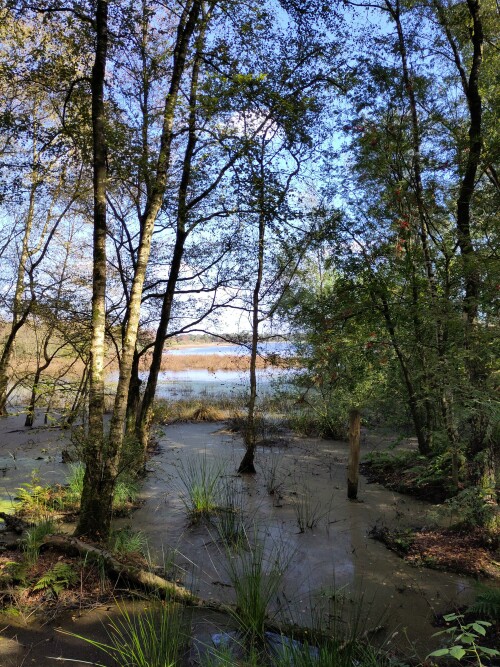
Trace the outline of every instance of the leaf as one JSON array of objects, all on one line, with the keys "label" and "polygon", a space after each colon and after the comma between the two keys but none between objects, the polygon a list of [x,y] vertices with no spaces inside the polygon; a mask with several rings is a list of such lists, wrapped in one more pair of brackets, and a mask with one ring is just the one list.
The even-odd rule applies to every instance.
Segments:
[{"label": "leaf", "polygon": [[500,656],[500,651],[496,649],[493,649],[488,647],[480,646],[478,645],[477,647],[481,652],[485,654],[493,657]]},{"label": "leaf", "polygon": [[455,613],[451,613],[453,614],[448,614],[443,616],[443,618],[446,622],[450,622],[458,619],[462,616]]},{"label": "leaf", "polygon": [[450,651],[449,649],[445,648],[443,649],[439,649],[430,653],[427,657],[433,656],[435,657],[439,657],[447,655],[449,655]]},{"label": "leaf", "polygon": [[459,660],[466,655],[466,650],[464,650],[462,646],[458,645],[451,647],[449,651],[449,654],[456,659]]},{"label": "leaf", "polygon": [[473,644],[477,636],[471,633],[464,632],[456,638],[466,644]]},{"label": "leaf", "polygon": [[475,622],[473,623],[472,624],[472,628],[479,634],[483,636],[487,635],[486,634],[486,631],[484,627],[480,624],[476,622]]}]

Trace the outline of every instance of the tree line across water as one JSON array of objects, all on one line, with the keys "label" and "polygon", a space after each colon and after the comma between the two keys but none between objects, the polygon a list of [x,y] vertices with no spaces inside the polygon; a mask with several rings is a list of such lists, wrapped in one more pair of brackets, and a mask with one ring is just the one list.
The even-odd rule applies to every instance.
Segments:
[{"label": "tree line across water", "polygon": [[[441,467],[454,494],[467,486],[481,502],[498,503],[500,470],[498,391],[498,200],[498,10],[493,0],[407,2],[403,0],[331,3],[274,0],[264,3],[205,0],[119,2],[28,3],[16,0],[0,4],[0,88],[4,106],[0,115],[1,225],[3,347],[0,358],[0,414],[7,414],[8,399],[16,383],[16,361],[23,330],[30,328],[33,352],[31,416],[40,397],[43,378],[58,366],[60,385],[73,372],[70,413],[89,412],[84,445],[85,478],[77,534],[101,539],[109,533],[113,489],[123,468],[142,469],[146,458],[156,389],[165,342],[184,332],[205,331],[220,336],[220,314],[230,312],[249,331],[242,341],[251,352],[245,457],[239,471],[254,472],[258,341],[263,331],[284,327],[301,341],[304,370],[299,381],[303,400],[310,391],[330,431],[342,429],[349,409],[412,424],[420,454]],[[120,368],[110,425],[104,422],[106,360],[112,352]],[[138,374],[146,354],[150,357],[147,380],[141,384]]]}]

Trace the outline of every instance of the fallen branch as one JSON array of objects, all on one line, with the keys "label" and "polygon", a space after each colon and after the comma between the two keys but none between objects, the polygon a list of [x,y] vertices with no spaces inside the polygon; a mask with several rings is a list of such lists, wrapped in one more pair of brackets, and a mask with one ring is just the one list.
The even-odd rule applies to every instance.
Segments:
[{"label": "fallen branch", "polygon": [[116,559],[112,553],[102,548],[75,538],[58,535],[49,535],[44,540],[42,548],[52,548],[71,555],[75,554],[96,559],[103,563],[107,570],[118,578],[122,577],[136,586],[155,592],[161,596],[169,598],[178,602],[192,606],[208,606],[211,602],[202,600],[183,587],[177,584],[152,573],[132,565],[123,563]]},{"label": "fallen branch", "polygon": [[[107,570],[118,578],[123,578],[135,586],[151,591],[170,600],[190,606],[205,608],[224,613],[230,613],[236,609],[234,605],[201,598],[193,594],[184,587],[138,567],[118,561],[112,553],[100,547],[83,541],[76,538],[58,535],[49,535],[44,540],[42,548],[50,548],[61,551],[69,555],[78,555],[98,559],[105,566]],[[328,633],[292,624],[280,624],[266,618],[264,625],[266,630],[284,636],[289,636],[308,643],[323,642],[327,641],[330,637]],[[382,630],[382,625],[364,633],[363,638],[367,639],[370,634],[376,633]]]}]

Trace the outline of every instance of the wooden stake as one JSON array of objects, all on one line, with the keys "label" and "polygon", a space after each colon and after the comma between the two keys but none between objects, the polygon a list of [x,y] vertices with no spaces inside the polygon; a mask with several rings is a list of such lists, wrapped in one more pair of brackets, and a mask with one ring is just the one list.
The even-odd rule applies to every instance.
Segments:
[{"label": "wooden stake", "polygon": [[348,498],[354,501],[357,497],[359,473],[360,449],[360,430],[361,416],[359,410],[355,409],[351,409],[349,416],[349,449],[347,491]]}]

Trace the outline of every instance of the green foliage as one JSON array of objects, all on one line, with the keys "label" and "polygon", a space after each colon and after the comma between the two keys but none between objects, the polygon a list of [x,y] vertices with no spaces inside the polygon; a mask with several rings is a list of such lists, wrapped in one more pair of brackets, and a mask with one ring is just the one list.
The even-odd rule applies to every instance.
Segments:
[{"label": "green foliage", "polygon": [[112,530],[108,543],[110,550],[120,555],[133,554],[137,554],[144,555],[147,548],[147,539],[142,531],[134,531],[129,527],[113,531]]},{"label": "green foliage", "polygon": [[183,489],[181,498],[187,510],[190,521],[196,523],[203,519],[208,519],[212,516],[219,506],[221,483],[222,478],[225,472],[225,462],[217,460],[209,459],[205,451],[201,456],[189,458],[179,464],[178,473]]},{"label": "green foliage", "polygon": [[28,564],[26,561],[22,562],[16,561],[9,561],[3,565],[2,573],[0,577],[0,583],[8,583],[12,582],[24,586],[27,584],[28,578]]},{"label": "green foliage", "polygon": [[46,571],[40,579],[33,585],[32,590],[35,591],[51,591],[56,597],[64,590],[74,585],[78,581],[78,576],[72,566],[67,563],[59,562],[54,565],[50,570]]},{"label": "green foliage", "polygon": [[19,501],[19,511],[36,519],[40,519],[50,509],[52,509],[52,495],[51,488],[40,484],[39,470],[33,470],[31,474],[31,478],[29,482],[24,483],[16,489],[17,493],[16,497]]},{"label": "green foliage", "polygon": [[491,625],[491,623],[483,620],[477,620],[467,624],[463,622],[463,615],[459,614],[450,614],[443,617],[447,623],[456,622],[456,624],[444,630],[434,634],[433,636],[449,635],[452,645],[447,648],[439,649],[430,653],[428,657],[452,657],[459,661],[464,658],[475,660],[477,665],[480,667],[484,664],[481,660],[500,657],[500,651],[482,645],[478,643],[486,636],[487,630]]},{"label": "green foliage", "polygon": [[463,528],[487,527],[492,526],[497,515],[497,509],[491,501],[491,494],[481,487],[469,487],[459,493],[446,501],[442,511],[449,519],[452,525]]},{"label": "green foliage", "polygon": [[46,536],[52,534],[54,531],[54,523],[50,520],[46,520],[27,530],[22,542],[22,548],[25,554],[26,559],[29,564],[32,564],[36,562],[39,556],[41,546]]},{"label": "green foliage", "polygon": [[113,494],[113,509],[118,512],[126,510],[128,506],[136,501],[138,494],[138,488],[136,483],[129,479],[123,478],[118,480],[115,486]]},{"label": "green foliage", "polygon": [[74,464],[70,464],[70,473],[66,480],[67,486],[64,490],[62,500],[64,507],[70,507],[74,506],[78,507],[80,503],[83,489],[83,483],[85,471],[85,466],[81,463],[76,463]]},{"label": "green foliage", "polygon": [[380,652],[355,640],[346,641],[336,638],[319,645],[310,645],[306,643],[290,641],[286,637],[278,654],[277,661],[272,663],[278,667],[285,667],[289,665],[296,667],[350,667],[354,665],[361,667],[389,667],[390,663]]},{"label": "green foliage", "polygon": [[415,451],[401,451],[399,452],[376,452],[368,454],[364,460],[365,471],[373,481],[378,481],[395,490],[412,494],[436,502],[442,502],[455,493],[455,489],[451,483],[449,466],[450,460],[449,452],[432,457],[424,456]]},{"label": "green foliage", "polygon": [[484,586],[480,588],[473,604],[467,609],[467,613],[476,615],[479,617],[498,622],[500,619],[500,589],[491,588]]},{"label": "green foliage", "polygon": [[109,618],[108,643],[98,642],[90,638],[68,633],[85,641],[100,650],[113,659],[118,667],[178,667],[187,639],[183,630],[184,622],[184,613],[182,609],[175,605],[168,603],[150,604],[146,609],[142,609],[136,613],[129,612],[125,606],[119,606],[120,615],[118,619]]}]

